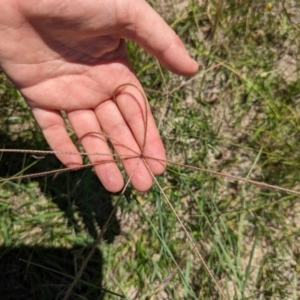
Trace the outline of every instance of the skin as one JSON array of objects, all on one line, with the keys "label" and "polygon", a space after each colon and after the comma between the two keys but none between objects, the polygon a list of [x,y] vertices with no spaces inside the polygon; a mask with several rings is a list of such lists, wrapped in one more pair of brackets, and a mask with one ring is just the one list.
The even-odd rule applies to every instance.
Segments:
[{"label": "skin", "polygon": [[[120,84],[129,83],[144,91],[134,73],[127,55],[125,39],[134,41],[158,59],[160,63],[173,72],[182,75],[191,75],[197,71],[198,64],[190,58],[178,36],[144,0],[64,0],[6,0],[1,3],[2,15],[0,21],[0,66],[20,91],[32,110],[34,116],[52,150],[65,152],[78,153],[77,149],[69,137],[61,113],[65,112],[74,130],[86,152],[99,154],[89,156],[91,163],[109,161],[95,166],[95,172],[105,187],[112,192],[117,192],[123,187],[124,183],[121,173],[113,159],[105,138],[100,135],[86,135],[90,132],[104,133],[113,139],[112,143],[120,156],[141,154],[165,160],[165,151],[148,104],[146,110],[143,97],[137,89],[131,86],[124,86],[117,91],[116,103],[113,98],[114,91]],[[134,187],[140,191],[147,191],[152,186],[152,178],[145,164],[138,157],[122,161],[128,176],[133,175],[131,180]],[[82,156],[71,154],[56,154],[62,163],[69,167],[76,168],[82,164]],[[147,159],[147,163],[154,174],[161,174],[165,168],[165,164],[154,160]],[[146,140],[144,123],[146,112],[148,117]],[[128,149],[123,145],[129,145],[135,152]],[[142,149],[144,141],[146,146]]]}]

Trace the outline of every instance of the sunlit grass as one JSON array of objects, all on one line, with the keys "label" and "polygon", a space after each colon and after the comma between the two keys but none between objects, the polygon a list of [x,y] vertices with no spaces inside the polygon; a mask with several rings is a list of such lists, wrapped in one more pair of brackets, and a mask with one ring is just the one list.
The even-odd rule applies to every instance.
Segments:
[{"label": "sunlit grass", "polygon": [[[203,1],[200,6],[197,1],[187,1],[186,5],[171,1],[150,1],[164,16],[184,41],[193,57],[199,61],[201,69],[194,79],[181,78],[158,67],[156,61],[133,43],[129,43],[129,52],[133,60],[133,65],[146,91],[160,128],[170,161],[228,173],[237,176],[280,186],[285,188],[299,190],[299,116],[300,86],[299,74],[300,60],[300,31],[296,4],[278,1],[267,7],[265,2],[245,1],[224,1],[222,15],[216,16],[221,1]],[[157,179],[198,248],[214,278],[227,299],[298,299],[300,211],[298,196],[220,177],[169,163],[166,173]],[[0,274],[6,274],[0,292],[7,299],[60,299],[73,280],[118,197],[105,192],[91,170],[82,170],[52,177],[0,183]],[[156,299],[221,299],[220,293],[198,257],[158,186],[154,185],[150,192],[141,194],[129,188],[121,200],[112,223],[71,295],[72,299]],[[1,76],[1,97],[0,138],[2,148],[48,149],[19,93]],[[0,162],[1,178],[25,172],[29,173],[60,168],[60,164],[52,156],[39,160],[31,155],[2,154]]]}]

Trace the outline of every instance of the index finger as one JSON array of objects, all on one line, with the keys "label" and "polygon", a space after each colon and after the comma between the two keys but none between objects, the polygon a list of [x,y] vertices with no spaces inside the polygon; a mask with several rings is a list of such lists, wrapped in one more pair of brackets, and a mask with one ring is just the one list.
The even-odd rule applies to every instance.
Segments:
[{"label": "index finger", "polygon": [[139,85],[128,83],[120,85],[115,89],[114,100],[117,105],[136,140],[141,150],[141,158],[145,159],[153,174],[158,175],[164,172],[166,165],[165,161],[166,157],[165,150],[148,102],[144,93]]}]

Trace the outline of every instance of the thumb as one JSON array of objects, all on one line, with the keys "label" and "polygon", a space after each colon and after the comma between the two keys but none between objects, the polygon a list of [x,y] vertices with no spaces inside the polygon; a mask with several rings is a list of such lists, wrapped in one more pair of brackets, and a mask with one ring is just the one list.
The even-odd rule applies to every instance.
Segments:
[{"label": "thumb", "polygon": [[183,75],[193,75],[198,69],[198,64],[189,55],[180,39],[176,34],[156,12],[144,1],[135,1],[134,7],[129,14],[131,26],[125,26],[123,33],[125,39],[133,40],[148,52],[156,57],[160,63],[172,72]]}]

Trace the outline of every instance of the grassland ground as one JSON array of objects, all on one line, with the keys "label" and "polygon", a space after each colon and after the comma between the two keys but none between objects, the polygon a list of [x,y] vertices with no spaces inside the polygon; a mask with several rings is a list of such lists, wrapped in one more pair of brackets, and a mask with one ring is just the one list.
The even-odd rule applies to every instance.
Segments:
[{"label": "grassland ground", "polygon": [[[156,60],[129,41],[128,50],[137,74],[145,89],[167,150],[169,163],[166,171],[149,192],[141,194],[129,187],[120,199],[104,190],[90,168],[49,176],[20,180],[8,179],[0,182],[0,272],[0,299],[61,299],[73,280],[117,201],[118,206],[100,244],[96,249],[70,296],[71,299],[222,299],[219,289],[226,299],[298,299],[300,295],[299,281],[300,259],[300,212],[299,195],[227,178],[184,166],[192,166],[224,173],[293,190],[299,191],[300,81],[300,8],[295,1],[276,1],[224,0],[200,1],[154,0],[149,2],[177,32],[201,67],[198,73],[190,79],[171,74],[157,64]],[[22,98],[5,76],[0,76],[0,148],[31,149],[49,149]],[[42,155],[7,153],[0,153],[0,178],[8,178],[20,174],[28,174],[62,168],[53,155]],[[179,218],[192,238],[212,275],[212,279],[165,197],[170,200]],[[70,136],[75,137],[70,126]]]}]

